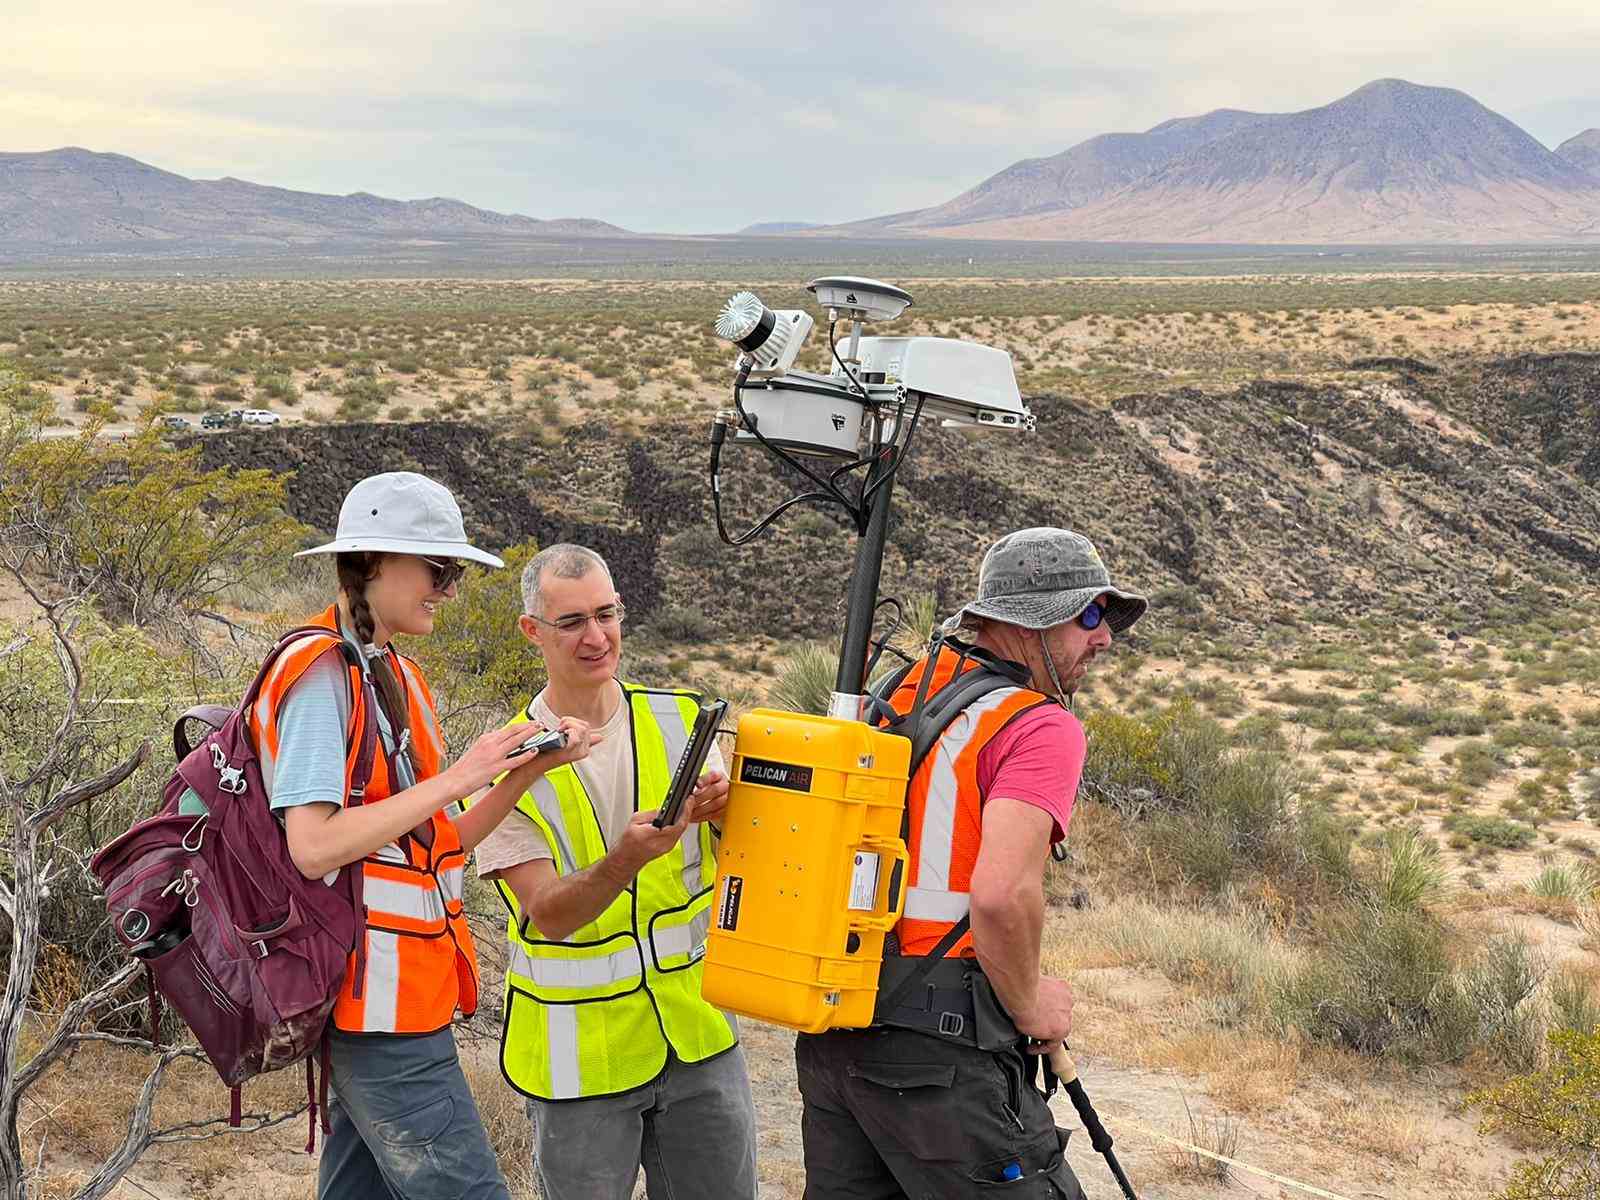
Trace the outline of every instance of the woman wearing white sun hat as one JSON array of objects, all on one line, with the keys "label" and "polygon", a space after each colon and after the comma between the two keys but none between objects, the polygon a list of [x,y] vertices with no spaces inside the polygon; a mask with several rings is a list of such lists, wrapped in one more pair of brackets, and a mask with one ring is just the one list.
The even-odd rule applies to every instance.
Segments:
[{"label": "woman wearing white sun hat", "polygon": [[[290,856],[307,878],[328,877],[350,863],[362,871],[366,923],[351,954],[330,1029],[331,1129],[319,1166],[318,1200],[392,1196],[402,1200],[510,1200],[459,1062],[450,1022],[476,1009],[478,968],[461,901],[464,859],[546,769],[586,756],[592,737],[582,721],[566,720],[567,748],[523,758],[513,753],[531,732],[525,725],[488,732],[448,767],[432,696],[417,664],[395,651],[392,638],[431,633],[438,606],[454,597],[466,560],[499,568],[502,560],[467,543],[459,506],[446,488],[418,473],[391,471],[355,484],[343,501],[335,540],[301,554],[336,556],[336,601],[313,621],[330,633],[296,642],[276,663],[249,718],[271,804],[283,816]],[[347,738],[366,719],[376,719],[383,747],[359,805],[346,804],[354,750]],[[458,817],[445,809],[499,778],[503,781]],[[366,714],[358,670],[369,673],[378,701],[376,713]],[[335,651],[342,640],[355,646],[354,665]]]}]

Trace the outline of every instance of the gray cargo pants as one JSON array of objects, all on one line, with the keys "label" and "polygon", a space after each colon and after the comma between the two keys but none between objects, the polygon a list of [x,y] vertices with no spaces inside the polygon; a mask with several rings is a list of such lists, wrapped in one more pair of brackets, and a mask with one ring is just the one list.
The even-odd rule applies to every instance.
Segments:
[{"label": "gray cargo pants", "polygon": [[649,1200],[754,1200],[757,1194],[754,1107],[742,1048],[736,1044],[731,1050],[699,1064],[685,1064],[671,1056],[662,1074],[649,1084],[612,1097],[555,1102],[530,1099],[527,1106],[534,1124],[536,1165],[546,1200],[629,1200],[642,1165]]}]

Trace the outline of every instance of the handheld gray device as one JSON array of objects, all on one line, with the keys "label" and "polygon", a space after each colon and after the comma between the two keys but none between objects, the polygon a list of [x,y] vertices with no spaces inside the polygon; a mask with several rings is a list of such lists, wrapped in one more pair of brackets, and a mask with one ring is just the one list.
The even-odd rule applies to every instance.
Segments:
[{"label": "handheld gray device", "polygon": [[540,731],[508,752],[508,757],[526,754],[537,754],[550,750],[557,750],[565,748],[568,742],[566,731],[560,729]]},{"label": "handheld gray device", "polygon": [[659,829],[676,823],[690,795],[694,791],[722,721],[728,709],[728,702],[721,699],[701,705],[688,741],[677,765],[666,795],[652,824]]}]

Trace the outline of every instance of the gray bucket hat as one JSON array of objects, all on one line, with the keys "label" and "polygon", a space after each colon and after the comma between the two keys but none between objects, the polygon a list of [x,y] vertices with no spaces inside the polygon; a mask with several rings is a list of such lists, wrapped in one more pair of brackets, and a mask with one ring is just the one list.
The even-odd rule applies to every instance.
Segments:
[{"label": "gray bucket hat", "polygon": [[996,620],[1031,630],[1047,629],[1073,619],[1102,593],[1110,594],[1105,620],[1113,632],[1122,633],[1143,616],[1149,604],[1146,597],[1116,588],[1094,545],[1084,536],[1073,531],[1050,527],[1036,527],[1008,533],[989,548],[980,567],[978,598],[964,606],[944,627],[953,631],[967,614]]},{"label": "gray bucket hat", "polygon": [[504,567],[502,559],[467,543],[461,509],[448,489],[432,479],[413,472],[401,471],[372,475],[356,483],[344,498],[334,541],[298,553],[295,557],[357,551],[376,551],[466,559],[497,568]]}]

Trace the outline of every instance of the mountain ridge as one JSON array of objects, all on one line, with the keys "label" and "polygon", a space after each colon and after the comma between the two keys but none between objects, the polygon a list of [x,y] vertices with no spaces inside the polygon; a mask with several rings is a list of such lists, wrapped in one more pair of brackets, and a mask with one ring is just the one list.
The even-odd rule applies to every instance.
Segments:
[{"label": "mountain ridge", "polygon": [[1147,242],[1351,242],[1579,240],[1600,238],[1600,177],[1586,166],[1591,146],[1588,133],[1563,144],[1567,153],[1552,152],[1512,122],[1460,91],[1380,78],[1326,105],[1282,115],[1229,109],[1163,122],[1140,134],[1101,134],[1050,158],[1023,159],[942,205],[828,228],[827,233]]},{"label": "mountain ridge", "polygon": [[43,152],[0,152],[0,239],[17,244],[86,249],[131,243],[172,244],[191,241],[294,246],[341,238],[500,236],[629,237],[628,231],[592,218],[540,219],[478,208],[462,201],[438,196],[405,202],[362,191],[342,195],[298,191],[227,176],[212,180],[192,179],[124,155],[71,146]]}]

